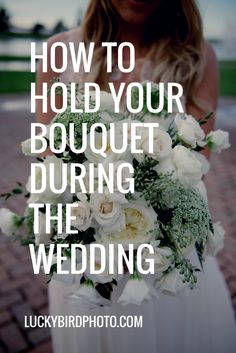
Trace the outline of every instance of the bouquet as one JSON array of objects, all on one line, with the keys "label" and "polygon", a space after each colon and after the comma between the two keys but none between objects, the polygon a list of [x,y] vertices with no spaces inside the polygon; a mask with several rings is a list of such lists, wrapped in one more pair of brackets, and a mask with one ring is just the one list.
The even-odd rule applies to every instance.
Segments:
[{"label": "bouquet", "polygon": [[[169,114],[164,103],[164,108],[159,114],[151,114],[147,107],[147,96],[143,96],[142,112],[130,114],[126,109],[121,113],[114,113],[114,103],[109,93],[101,92],[100,110],[96,112],[83,112],[84,104],[84,89],[78,86],[77,95],[77,106],[81,113],[71,112],[69,107],[62,113],[56,115],[50,125],[44,127],[44,140],[51,151],[44,158],[39,153],[25,188],[20,184],[10,192],[2,194],[6,199],[13,195],[22,194],[27,198],[27,205],[23,216],[19,216],[4,208],[0,209],[0,226],[3,232],[20,240],[23,245],[29,245],[35,273],[39,271],[42,264],[50,280],[59,280],[74,287],[67,299],[91,307],[111,304],[112,292],[122,278],[126,280],[123,291],[118,300],[123,305],[130,303],[140,304],[157,296],[161,292],[168,294],[177,294],[193,288],[197,285],[197,275],[207,255],[215,256],[223,245],[224,231],[219,222],[213,223],[209,212],[206,188],[203,179],[209,168],[208,162],[201,152],[207,147],[215,153],[229,147],[228,133],[220,130],[212,131],[206,136],[201,126],[208,121],[209,116],[199,120],[189,115],[174,113]],[[25,155],[36,155],[32,150],[32,138],[22,142],[22,150]],[[151,100],[153,106],[157,105],[159,94],[159,85],[152,83]],[[150,131],[144,128],[146,124],[159,123],[158,127],[152,130],[153,147],[150,151],[148,135]],[[138,92],[134,88],[131,99],[133,107],[138,106],[139,102]],[[43,140],[35,138],[34,148],[43,146]],[[199,260],[197,267],[192,260],[193,251],[197,254]],[[135,147],[132,133],[136,128]],[[91,110],[95,104],[91,96]],[[144,278],[152,274],[151,281]]]}]

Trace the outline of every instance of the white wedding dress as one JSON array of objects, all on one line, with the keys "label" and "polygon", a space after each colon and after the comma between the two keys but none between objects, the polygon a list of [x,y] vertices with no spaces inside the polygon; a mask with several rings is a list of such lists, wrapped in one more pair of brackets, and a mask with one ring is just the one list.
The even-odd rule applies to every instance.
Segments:
[{"label": "white wedding dress", "polygon": [[[50,315],[114,315],[118,318],[122,315],[143,315],[143,328],[137,328],[52,328],[52,334],[54,353],[161,353],[236,353],[236,328],[229,294],[215,258],[208,257],[205,262],[203,272],[199,272],[197,288],[187,295],[174,297],[160,294],[158,299],[153,300],[140,306],[130,305],[124,307],[116,303],[126,281],[126,277],[119,282],[119,286],[115,287],[112,295],[113,303],[111,307],[106,307],[89,310],[64,300],[65,296],[72,291],[72,287],[55,280],[51,281],[49,289]],[[139,81],[146,79],[151,79],[151,72],[150,63],[137,61],[136,74],[139,73]],[[80,77],[76,77],[69,68],[60,79],[65,82],[74,81],[80,82]],[[68,32],[68,42],[78,42],[79,34],[78,30]],[[194,264],[200,267],[196,256],[193,252],[191,257]],[[125,81],[137,81],[137,77],[130,75]],[[120,80],[118,73],[114,73],[111,80]]]}]

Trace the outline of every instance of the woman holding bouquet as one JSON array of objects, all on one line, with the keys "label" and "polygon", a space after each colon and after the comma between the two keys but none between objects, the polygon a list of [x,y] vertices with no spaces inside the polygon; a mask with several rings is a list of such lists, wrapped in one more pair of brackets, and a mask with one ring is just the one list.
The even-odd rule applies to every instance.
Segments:
[{"label": "woman holding bouquet", "polygon": [[[218,95],[218,82],[217,63],[213,49],[203,39],[201,18],[195,0],[91,0],[81,27],[55,36],[49,39],[49,46],[56,42],[73,43],[77,45],[81,42],[95,42],[96,47],[91,72],[87,74],[83,72],[76,74],[69,69],[59,77],[64,82],[97,82],[104,91],[108,88],[108,82],[112,81],[117,88],[121,82],[140,82],[146,80],[182,83],[185,93],[184,102],[187,113],[197,118],[201,118],[209,112],[216,110]],[[89,328],[54,328],[52,332],[54,351],[58,353],[72,352],[85,353],[95,352],[100,353],[114,353],[119,352],[140,353],[145,351],[149,353],[233,353],[236,347],[234,319],[229,297],[224,281],[214,258],[207,258],[204,264],[204,270],[199,274],[197,288],[187,296],[169,297],[160,293],[159,298],[138,306],[130,305],[123,307],[115,302],[121,293],[120,288],[114,288],[111,308],[102,307],[91,311],[64,301],[64,297],[72,290],[64,283],[53,281],[50,286],[50,309],[52,315],[114,315],[118,317],[122,315],[143,315],[143,328]],[[105,64],[105,50],[101,46],[101,42],[130,42],[134,45],[136,54],[136,65],[132,74],[121,73],[114,64],[112,74],[107,74]],[[42,89],[42,82],[48,82],[59,75],[52,71],[43,73],[39,63],[38,74],[38,94]],[[55,114],[49,108],[48,113],[43,113],[39,105],[38,110],[38,118],[41,122],[49,123]],[[213,125],[213,116],[204,126],[206,132],[211,130]],[[61,67],[62,55],[58,48],[57,57],[57,66]],[[191,256],[197,267],[201,267],[194,251]],[[61,105],[61,98],[57,97],[57,105]],[[176,291],[174,279],[171,287]],[[116,62],[116,53],[112,59]],[[128,52],[125,59],[129,61]]]}]

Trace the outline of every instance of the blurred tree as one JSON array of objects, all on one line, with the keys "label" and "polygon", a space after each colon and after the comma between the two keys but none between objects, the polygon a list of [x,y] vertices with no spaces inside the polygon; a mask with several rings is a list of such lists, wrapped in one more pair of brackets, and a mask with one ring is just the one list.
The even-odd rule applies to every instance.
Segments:
[{"label": "blurred tree", "polygon": [[44,30],[45,32],[45,27],[44,25],[40,23],[36,23],[33,27],[32,30],[32,34],[37,35],[43,34]]},{"label": "blurred tree", "polygon": [[5,8],[1,7],[0,10],[0,32],[4,32],[9,31],[10,27],[11,29],[10,16],[8,12]]},{"label": "blurred tree", "polygon": [[53,30],[53,33],[58,33],[63,32],[69,29],[67,28],[62,20],[59,20],[56,24]]}]

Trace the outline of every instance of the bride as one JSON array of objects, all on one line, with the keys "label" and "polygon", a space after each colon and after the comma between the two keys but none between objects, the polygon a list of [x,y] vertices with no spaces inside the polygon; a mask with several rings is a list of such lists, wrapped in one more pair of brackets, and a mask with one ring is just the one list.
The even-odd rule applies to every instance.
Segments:
[{"label": "bride", "polygon": [[[67,46],[72,41],[76,46],[81,42],[95,42],[96,47],[91,73],[80,72],[79,74],[67,69],[60,77],[61,82],[97,82],[103,90],[107,89],[109,80],[118,88],[121,82],[137,82],[145,80],[168,82],[177,82],[183,84],[185,95],[185,105],[187,113],[199,119],[207,112],[216,110],[218,95],[218,83],[217,62],[213,49],[203,39],[201,18],[195,0],[91,0],[81,27],[55,36],[49,39],[49,47],[56,42],[64,42]],[[197,288],[187,296],[170,297],[160,294],[159,298],[140,306],[129,305],[125,307],[115,303],[122,289],[122,284],[113,290],[113,307],[105,307],[90,311],[64,300],[66,294],[71,292],[71,285],[56,281],[52,281],[49,287],[50,311],[51,315],[78,315],[83,316],[106,315],[119,317],[123,315],[130,316],[142,316],[143,327],[85,327],[75,328],[57,327],[52,329],[54,353],[88,353],[93,352],[100,353],[142,353],[234,353],[236,348],[236,330],[228,291],[215,259],[207,258],[204,264],[204,269],[199,275]],[[105,50],[99,44],[106,42],[130,42],[134,45],[136,54],[136,65],[132,73],[120,73],[115,64],[110,75],[105,72]],[[49,82],[59,75],[50,69],[45,74],[39,61],[37,81],[38,94],[42,93],[42,82]],[[39,104],[37,113],[38,120],[46,124],[50,122],[54,114],[50,109],[44,114]],[[57,67],[61,67],[62,55],[59,47],[56,54]],[[213,128],[213,117],[204,125],[206,132]],[[192,259],[198,265],[197,255],[193,252]],[[61,98],[57,96],[57,106],[61,105]],[[125,53],[127,62],[129,61],[129,54]],[[47,56],[50,63],[50,49]],[[118,59],[114,53],[114,63]]]}]

